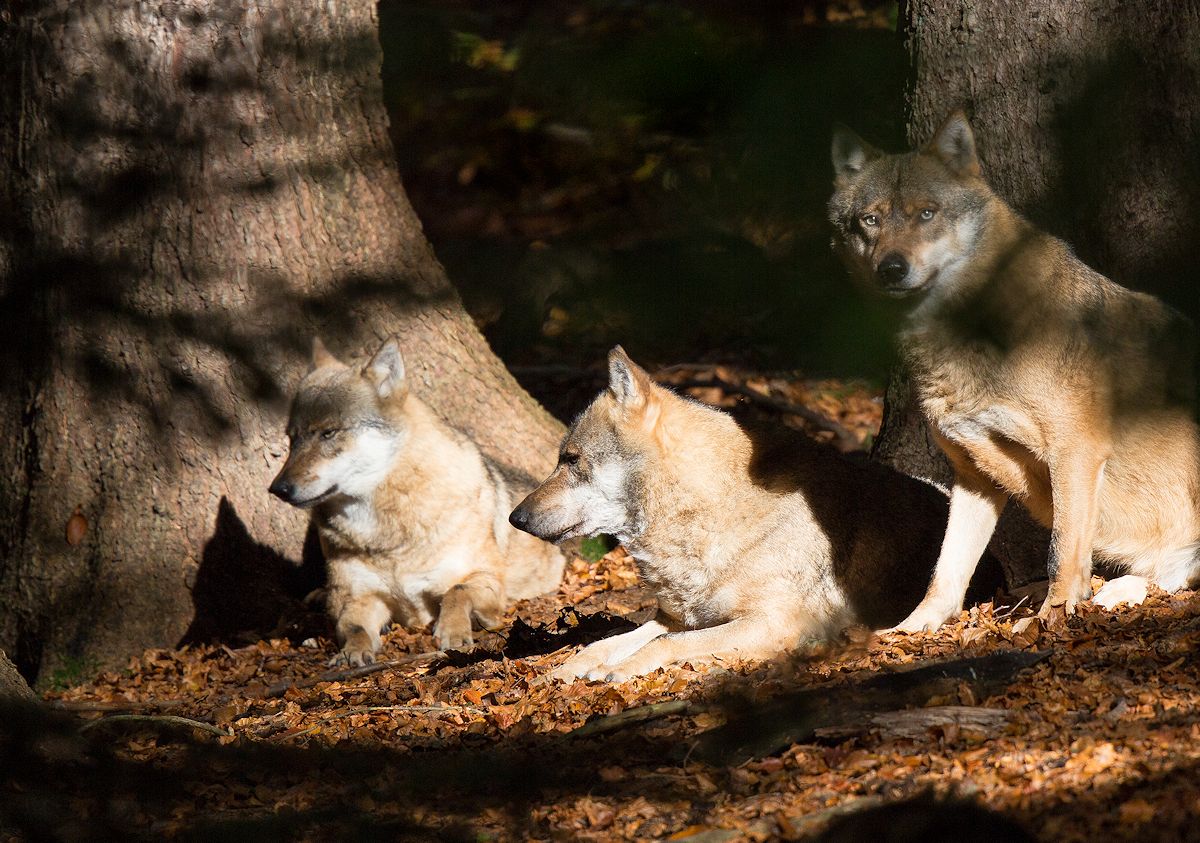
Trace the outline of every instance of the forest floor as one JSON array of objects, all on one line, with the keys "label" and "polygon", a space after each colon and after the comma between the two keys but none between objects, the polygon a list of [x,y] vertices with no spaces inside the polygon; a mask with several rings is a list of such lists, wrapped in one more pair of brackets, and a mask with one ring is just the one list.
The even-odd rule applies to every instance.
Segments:
[{"label": "forest floor", "polygon": [[[595,839],[749,840],[809,839],[912,796],[975,803],[1003,813],[1042,840],[1194,839],[1200,796],[1194,783],[1200,758],[1200,594],[1155,594],[1142,606],[1111,613],[1089,607],[1053,630],[1030,618],[1037,594],[1007,597],[973,608],[936,633],[918,635],[851,633],[835,645],[772,662],[673,667],[622,684],[538,682],[575,645],[642,621],[654,611],[654,598],[639,586],[632,562],[619,548],[594,561],[574,558],[558,593],[516,605],[499,631],[483,633],[471,653],[434,654],[429,632],[392,629],[375,666],[359,670],[325,666],[336,646],[326,637],[147,651],[128,666],[46,694],[56,719],[26,726],[12,714],[1,733],[0,827],[21,839],[126,838],[508,840]],[[678,369],[663,375],[685,383],[721,375],[746,392],[819,411],[863,441],[878,422],[879,397],[862,388]],[[994,814],[971,818],[970,833],[982,839],[1006,839]],[[947,839],[888,821],[894,839]],[[910,671],[932,664],[950,679]],[[707,396],[729,404],[732,387]]]}]

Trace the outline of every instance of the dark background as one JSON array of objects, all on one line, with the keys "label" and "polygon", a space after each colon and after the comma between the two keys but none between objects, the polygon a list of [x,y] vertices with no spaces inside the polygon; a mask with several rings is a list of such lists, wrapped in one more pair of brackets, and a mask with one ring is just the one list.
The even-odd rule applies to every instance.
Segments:
[{"label": "dark background", "polygon": [[405,188],[443,264],[493,346],[528,388],[560,415],[569,410],[556,401],[554,374],[597,367],[616,341],[645,364],[716,360],[770,369],[799,369],[810,375],[885,377],[891,332],[878,303],[859,296],[830,252],[825,210],[832,179],[829,151],[831,125],[839,119],[886,148],[902,149],[906,59],[896,27],[896,3],[767,3],[641,2],[493,3],[479,1],[442,3],[384,2],[380,5],[384,90]]}]

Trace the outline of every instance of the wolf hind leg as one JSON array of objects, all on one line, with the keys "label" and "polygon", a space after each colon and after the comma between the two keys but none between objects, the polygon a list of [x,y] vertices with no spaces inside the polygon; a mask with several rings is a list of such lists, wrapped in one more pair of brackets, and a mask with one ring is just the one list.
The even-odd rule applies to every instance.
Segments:
[{"label": "wolf hind leg", "polygon": [[468,647],[474,643],[472,631],[472,619],[477,620],[482,628],[491,629],[499,625],[505,610],[505,591],[502,583],[495,574],[485,571],[471,574],[466,579],[449,589],[443,597],[433,632],[437,646],[444,650]]}]

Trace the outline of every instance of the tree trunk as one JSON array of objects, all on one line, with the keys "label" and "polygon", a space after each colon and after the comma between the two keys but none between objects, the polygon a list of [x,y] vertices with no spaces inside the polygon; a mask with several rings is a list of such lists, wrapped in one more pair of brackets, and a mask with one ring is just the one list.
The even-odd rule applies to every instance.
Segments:
[{"label": "tree trunk", "polygon": [[305,516],[271,499],[265,489],[283,458],[286,396],[306,368],[310,338],[317,332],[343,357],[370,351],[389,333],[399,334],[417,392],[500,462],[529,477],[547,473],[553,461],[559,426],[516,385],[467,317],[408,204],[395,166],[380,89],[376,5],[368,0],[197,0],[152,4],[121,0],[55,0],[9,5],[0,18],[0,321],[4,331],[0,428],[0,642],[29,679],[68,658],[110,664],[141,648],[274,624],[286,591],[298,589]]},{"label": "tree trunk", "polygon": [[36,702],[38,698],[29,687],[14,665],[4,652],[0,649],[0,703],[15,701],[24,702]]},{"label": "tree trunk", "polygon": [[[1045,229],[1071,242],[1085,262],[1125,285],[1155,293],[1194,317],[1200,317],[1200,298],[1195,293],[1200,277],[1193,247],[1200,237],[1200,156],[1196,155],[1200,118],[1200,2],[1164,0],[1027,0],[991,4],[952,0],[908,0],[900,12],[914,73],[910,89],[909,142],[923,144],[950,111],[961,106],[971,115],[985,176],[1001,196]],[[909,402],[907,385],[894,377],[877,452],[885,461],[938,482],[948,482],[949,466],[924,433],[919,411]],[[1001,559],[1011,585],[1045,577],[1045,532],[1011,504],[990,547]]]}]

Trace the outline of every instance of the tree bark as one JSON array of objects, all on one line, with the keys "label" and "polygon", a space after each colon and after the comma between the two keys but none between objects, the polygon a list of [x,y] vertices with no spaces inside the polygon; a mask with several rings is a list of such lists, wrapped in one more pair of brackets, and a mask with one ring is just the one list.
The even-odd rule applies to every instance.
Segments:
[{"label": "tree bark", "polygon": [[36,702],[38,698],[29,687],[14,665],[4,652],[0,650],[0,703],[13,701],[26,702]]},{"label": "tree bark", "polygon": [[552,464],[560,428],[510,377],[466,315],[407,202],[394,161],[380,89],[376,4],[367,0],[202,0],[149,4],[125,0],[53,0],[8,5],[0,24],[0,379],[0,644],[30,679],[68,657],[113,664],[137,649],[274,623],[286,590],[296,590],[306,517],[268,497],[265,489],[283,458],[286,397],[306,367],[310,337],[316,332],[343,357],[372,351],[384,335],[399,334],[416,391],[493,457],[525,476],[543,475]]},{"label": "tree bark", "polygon": [[[909,99],[909,140],[914,147],[926,141],[951,109],[964,107],[972,119],[985,176],[1004,199],[1044,228],[1071,243],[1084,261],[1120,283],[1159,295],[1194,318],[1200,317],[1199,272],[1192,245],[1200,238],[1200,156],[1196,155],[1200,118],[1200,2],[1161,0],[1027,0],[992,4],[953,0],[911,0],[902,4],[901,20],[913,70]],[[949,480],[949,467],[926,433],[901,373],[888,389],[886,418],[875,452],[887,462],[943,485]],[[1011,504],[989,549],[1002,560],[1010,586],[1045,577],[1046,532]]]}]

